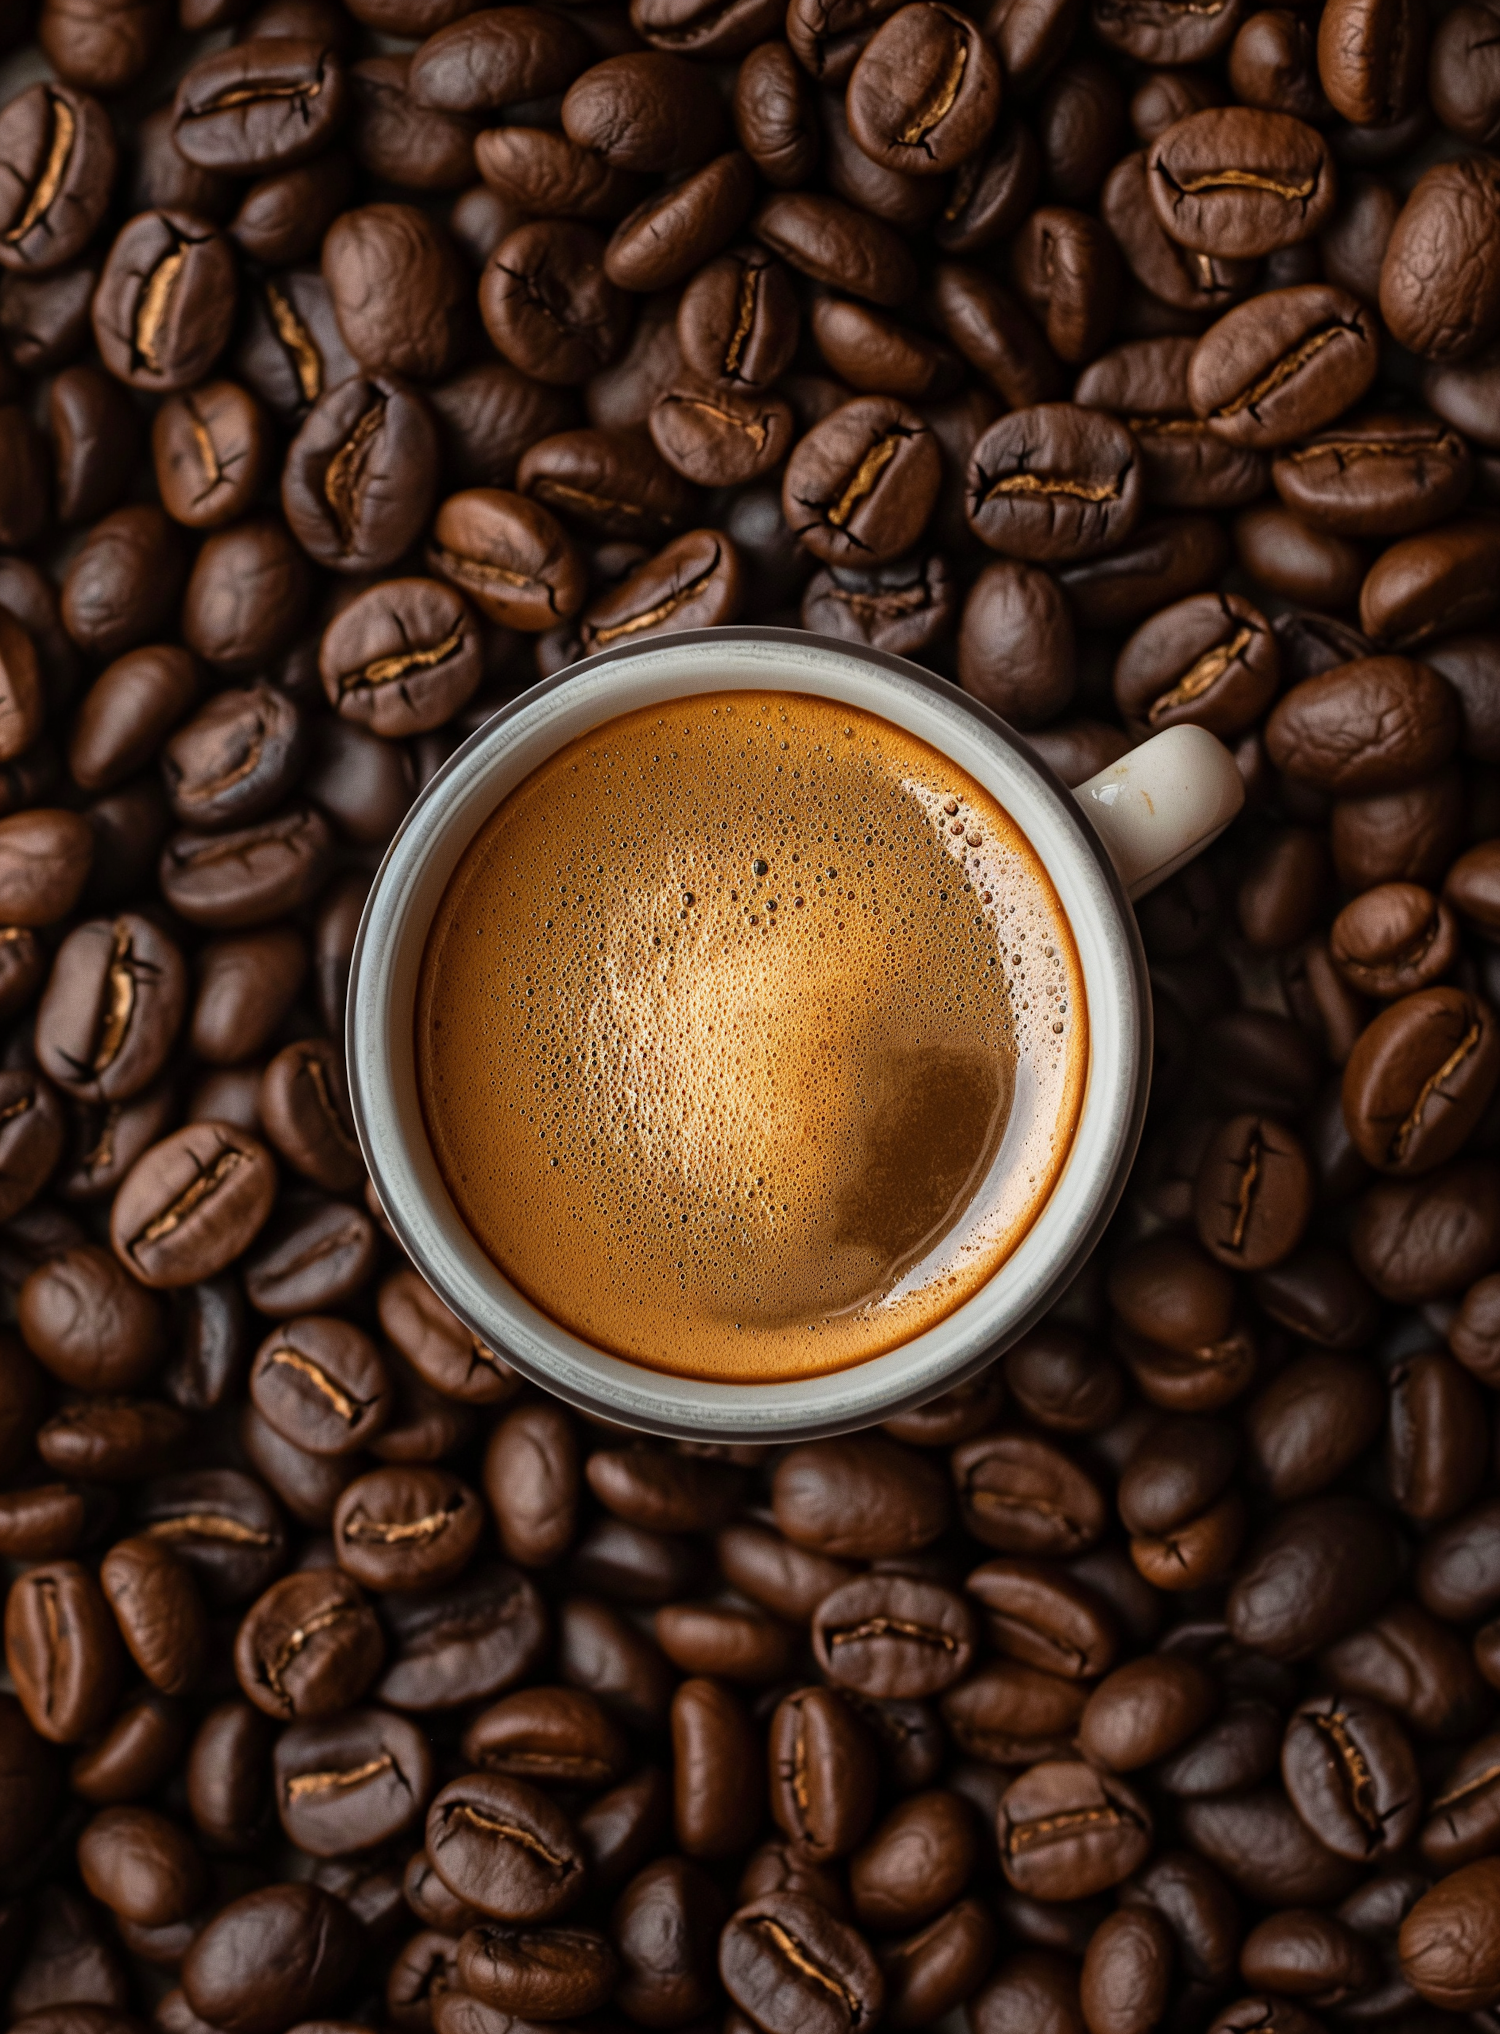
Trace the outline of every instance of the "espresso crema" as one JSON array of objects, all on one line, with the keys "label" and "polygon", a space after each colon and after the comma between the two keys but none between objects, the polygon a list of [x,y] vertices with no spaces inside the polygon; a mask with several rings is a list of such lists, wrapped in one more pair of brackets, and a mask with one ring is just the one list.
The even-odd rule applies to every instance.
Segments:
[{"label": "espresso crema", "polygon": [[1035,1221],[1066,1162],[1087,1078],[1088,1022],[1077,950],[1053,886],[1030,843],[990,795],[932,748],[874,715],[799,694],[712,693],[622,716],[563,749],[507,796],[464,853],[434,919],[421,971],[416,1020],[417,1077],[432,1148],[455,1205],[484,1251],[539,1308],[587,1341],[658,1371],[736,1383],[790,1380],[837,1370],[894,1348],[946,1316],[995,1273]]}]

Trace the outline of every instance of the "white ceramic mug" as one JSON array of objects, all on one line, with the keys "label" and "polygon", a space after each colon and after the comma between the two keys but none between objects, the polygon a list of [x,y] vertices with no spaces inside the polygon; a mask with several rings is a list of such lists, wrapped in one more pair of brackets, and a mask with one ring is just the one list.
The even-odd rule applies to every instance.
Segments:
[{"label": "white ceramic mug", "polygon": [[[655,1434],[724,1441],[778,1441],[858,1428],[908,1409],[961,1382],[1037,1322],[1074,1276],[1114,1211],[1137,1147],[1148,1092],[1152,1015],[1145,959],[1130,903],[1212,840],[1239,810],[1244,790],[1230,754],[1206,731],[1184,725],[1161,733],[1071,794],[1003,721],[950,684],[898,658],[800,632],[744,626],[688,632],[621,644],[573,666],[508,704],[462,746],[420,795],[388,852],[366,907],[355,950],[348,1003],[347,1061],[355,1118],[368,1167],[390,1222],[417,1268],[478,1339],[536,1382],[580,1408]],[[1046,866],[1076,938],[1088,1004],[1089,1062],[1084,1100],[1068,1159],[1035,1224],[989,1281],[950,1315],[901,1346],[837,1373],[790,1382],[733,1385],[660,1374],[593,1347],[549,1318],[509,1282],[468,1231],[447,1192],[426,1136],[417,1089],[414,1016],[417,980],[432,919],[458,860],[505,795],[565,745],[618,715],[686,696],[745,689],[823,696],[878,716],[917,736],[977,779],[1016,820]]]}]

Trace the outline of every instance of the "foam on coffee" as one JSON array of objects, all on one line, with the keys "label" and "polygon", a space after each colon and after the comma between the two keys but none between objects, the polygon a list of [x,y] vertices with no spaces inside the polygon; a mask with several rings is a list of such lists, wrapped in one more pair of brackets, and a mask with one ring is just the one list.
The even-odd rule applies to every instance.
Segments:
[{"label": "foam on coffee", "polygon": [[416,1026],[419,1089],[434,1153],[460,1214],[489,1256],[547,1314],[592,1343],[657,1370],[725,1381],[779,1381],[836,1370],[901,1344],[949,1313],[989,1278],[1034,1223],[1067,1156],[1083,1096],[1088,1022],[1078,955],[1062,908],[1036,853],[1000,805],[938,752],[879,718],[827,701],[779,693],[720,693],[629,714],[572,743],[509,794],[465,851],[434,920],[420,978]]}]

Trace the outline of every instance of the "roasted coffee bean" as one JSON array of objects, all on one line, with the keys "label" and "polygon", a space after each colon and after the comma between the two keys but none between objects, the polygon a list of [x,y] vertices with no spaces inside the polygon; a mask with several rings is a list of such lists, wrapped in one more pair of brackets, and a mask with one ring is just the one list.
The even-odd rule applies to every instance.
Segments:
[{"label": "roasted coffee bean", "polygon": [[1433,417],[1377,415],[1324,432],[1275,459],[1271,476],[1286,505],[1310,522],[1344,536],[1386,538],[1403,535],[1443,519],[1462,504],[1470,487],[1471,461],[1468,447],[1460,434]]},{"label": "roasted coffee bean", "polygon": [[578,1899],[585,1883],[586,1863],[569,1820],[535,1786],[483,1772],[451,1783],[433,1800],[426,1822],[427,1851],[441,1878],[467,1906],[505,1922],[545,1921],[561,1914]]},{"label": "roasted coffee bean", "polygon": [[932,434],[919,415],[892,401],[869,397],[848,404],[833,412],[798,444],[789,462],[783,486],[783,512],[788,525],[814,555],[827,564],[877,563],[908,551],[921,534],[937,495],[941,460]]},{"label": "roasted coffee bean", "polygon": [[99,1579],[132,1658],[151,1684],[169,1696],[192,1692],[201,1676],[208,1647],[207,1618],[193,1575],[169,1544],[148,1534],[119,1541],[103,1559]]},{"label": "roasted coffee bean", "polygon": [[227,241],[213,228],[186,211],[143,211],[122,230],[111,248],[93,301],[93,331],[107,369],[132,387],[162,393],[185,388],[204,379],[228,341],[236,307],[235,268]]},{"label": "roasted coffee bean", "polygon": [[894,1574],[862,1577],[839,1588],[821,1602],[813,1620],[813,1648],[819,1664],[832,1680],[873,1698],[906,1698],[934,1695],[963,1677],[973,1659],[976,1619],[961,1596],[936,1584]]},{"label": "roasted coffee bean", "polygon": [[328,1191],[351,1191],[362,1182],[364,1170],[351,1118],[341,1062],[336,1049],[327,1041],[312,1039],[286,1047],[269,1064],[261,1081],[258,1102],[260,1120],[279,1153],[300,1173]]},{"label": "roasted coffee bean", "polygon": [[875,161],[909,174],[935,176],[958,166],[982,147],[997,116],[1001,91],[1001,68],[989,44],[971,20],[930,0],[919,0],[892,15],[865,44],[848,82],[849,125],[860,147]]},{"label": "roasted coffee bean", "polygon": [[1336,1353],[1311,1352],[1294,1360],[1252,1401],[1247,1411],[1245,1431],[1252,1471],[1281,1503],[1312,1495],[1327,1486],[1368,1447],[1379,1430],[1384,1411],[1377,1381],[1365,1360]]},{"label": "roasted coffee bean", "polygon": [[909,1928],[933,1918],[964,1892],[979,1856],[974,1811],[961,1796],[943,1789],[915,1794],[895,1807],[850,1860],[850,1893],[856,1914],[864,1925],[883,1930]]},{"label": "roasted coffee bean", "polygon": [[1357,1697],[1322,1696],[1301,1705],[1290,1721],[1282,1751],[1282,1774],[1294,1807],[1312,1832],[1335,1853],[1359,1862],[1400,1852],[1415,1831],[1421,1812],[1420,1788],[1412,1750],[1395,1719],[1377,1705]]},{"label": "roasted coffee bean", "polygon": [[1061,563],[1094,555],[1129,534],[1139,515],[1141,479],[1134,443],[1121,425],[1069,405],[1046,404],[1019,411],[989,429],[974,448],[966,479],[966,509],[972,530],[991,548],[1046,563]]},{"label": "roasted coffee bean", "polygon": [[1417,1902],[1400,1926],[1401,1971],[1413,1988],[1430,2004],[1460,2013],[1490,2007],[1500,1995],[1500,1929],[1496,1922],[1496,1898],[1500,1891],[1500,1862],[1492,1858],[1472,1863],[1449,1875]]},{"label": "roasted coffee bean", "polygon": [[246,1259],[244,1270],[246,1295],[258,1312],[280,1318],[324,1312],[345,1303],[364,1287],[375,1271],[377,1254],[374,1225],[361,1209],[344,1202],[310,1199],[304,1203],[293,1202],[262,1233]]},{"label": "roasted coffee bean", "polygon": [[616,586],[587,605],[578,623],[578,639],[585,654],[604,649],[621,640],[691,628],[723,625],[737,617],[741,602],[742,571],[739,556],[730,539],[708,529],[689,532],[670,543]]},{"label": "roasted coffee bean", "polygon": [[1082,1762],[1057,1760],[1040,1762],[1008,1786],[999,1806],[1000,1856],[1006,1878],[1018,1891],[1045,1899],[1086,1897],[1121,1882],[1145,1860],[1152,1842],[1151,1818],[1143,1800],[1124,1781],[1099,1775]]},{"label": "roasted coffee bean", "polygon": [[36,1043],[41,1066],[63,1088],[86,1102],[126,1101],[158,1076],[172,1048],[186,1003],[186,968],[179,948],[147,919],[128,913],[114,920],[92,920],[72,932],[59,950],[38,1013]]},{"label": "roasted coffee bean", "polygon": [[837,1691],[813,1687],[787,1697],[776,1708],[770,1726],[771,1812],[777,1823],[807,1857],[817,1862],[849,1853],[867,1831],[873,1808],[873,1791],[877,1768],[875,1741],[867,1724]]},{"label": "roasted coffee bean", "polygon": [[195,1938],[182,1964],[182,1987],[193,2012],[231,2034],[267,2034],[290,2021],[314,2019],[340,1999],[356,1975],[364,1943],[363,1929],[343,1902],[314,1884],[271,1885],[241,1896],[219,1912]]},{"label": "roasted coffee bean", "polygon": [[1353,297],[1324,283],[1271,292],[1226,314],[1200,341],[1188,366],[1188,391],[1194,410],[1219,437],[1258,449],[1283,445],[1323,426],[1366,392],[1376,372],[1375,340],[1368,310]]},{"label": "roasted coffee bean", "polygon": [[[153,1692],[120,1708],[101,1740],[73,1759],[68,1776],[71,1789],[93,1805],[108,1807],[131,1802],[156,1791],[178,1766],[189,1740],[189,1715],[183,1705]],[[195,1885],[193,1905],[199,1904]]]},{"label": "roasted coffee bean", "polygon": [[718,1935],[725,1918],[725,1904],[715,1884],[701,1868],[680,1857],[666,1857],[646,1866],[629,1881],[613,1911],[610,1929],[624,1974],[615,1996],[629,2012],[675,2018],[701,2012],[716,1995],[714,1981]]},{"label": "roasted coffee bean", "polygon": [[214,930],[228,931],[267,923],[313,899],[326,878],[334,846],[323,816],[303,806],[295,806],[256,824],[211,836],[187,830],[171,837],[162,853],[159,880],[174,909],[191,923]]},{"label": "roasted coffee bean", "polygon": [[804,1444],[794,1449],[776,1466],[771,1497],[777,1526],[793,1543],[825,1555],[879,1559],[912,1553],[936,1540],[950,1522],[950,1501],[943,1477],[925,1457],[880,1437],[862,1436]]},{"label": "roasted coffee bean", "polygon": [[234,1666],[243,1691],[256,1707],[278,1720],[313,1720],[334,1714],[360,1699],[379,1670],[384,1648],[381,1630],[356,1583],[336,1569],[323,1567],[289,1575],[266,1590],[242,1620],[235,1639]]},{"label": "roasted coffee bean", "polygon": [[1056,1556],[1083,1552],[1099,1538],[1104,1528],[1104,1502],[1096,1486],[1062,1451],[1030,1436],[1017,1434],[988,1437],[964,1444],[953,1453],[953,1471],[965,1523],[972,1534],[1003,1553],[1026,1556]]},{"label": "roasted coffee bean", "polygon": [[12,98],[0,116],[0,159],[4,164],[4,196],[0,200],[0,267],[15,271],[41,273],[61,267],[80,253],[102,220],[116,170],[117,152],[113,130],[102,105],[88,94],[62,85],[37,83]]},{"label": "roasted coffee bean", "polygon": [[5,1609],[5,1658],[18,1698],[33,1729],[53,1743],[77,1743],[95,1734],[113,1710],[124,1657],[116,1625],[100,1587],[89,1572],[72,1561],[56,1561],[32,1568],[10,1587]]},{"label": "roasted coffee bean", "polygon": [[629,1744],[621,1728],[595,1698],[580,1690],[557,1687],[517,1692],[501,1699],[472,1722],[463,1739],[464,1756],[477,1767],[535,1783],[593,1790],[619,1782],[629,1764]]},{"label": "roasted coffee bean", "polygon": [[885,2001],[885,1986],[879,1967],[860,1936],[805,1896],[775,1892],[740,1908],[731,1918],[721,1939],[719,1969],[732,2000],[769,2034],[791,2034],[794,2028],[810,2028],[817,2034],[845,2034],[876,2022]]},{"label": "roasted coffee bean", "polygon": [[334,1515],[334,1539],[340,1565],[366,1587],[380,1591],[440,1586],[452,1580],[467,1562],[477,1544],[484,1518],[476,1495],[449,1472],[437,1469],[383,1468],[359,1478],[344,1491]]},{"label": "roasted coffee bean", "polygon": [[433,1782],[432,1755],[423,1732],[405,1718],[376,1708],[355,1708],[332,1720],[294,1722],[277,1739],[274,1758],[275,1805],[286,1834],[300,1849],[318,1857],[333,1857],[386,1843],[403,1834],[420,1817]]},{"label": "roasted coffee bean", "polygon": [[390,1412],[390,1385],[375,1345],[353,1324],[331,1317],[313,1317],[291,1321],[268,1337],[256,1352],[249,1376],[250,1397],[261,1414],[285,1438],[315,1454],[342,1455],[358,1451],[381,1430]]},{"label": "roasted coffee bean", "polygon": [[186,159],[204,168],[242,176],[291,167],[321,152],[340,122],[345,108],[345,75],[336,51],[312,42],[281,36],[271,39],[252,39],[198,60],[179,84],[173,111],[173,144]]},{"label": "roasted coffee bean", "polygon": [[322,393],[307,414],[289,451],[281,482],[282,506],[293,534],[311,558],[340,572],[361,573],[392,566],[417,539],[429,520],[437,487],[439,447],[431,412],[419,396],[389,376],[356,377]]},{"label": "roasted coffee bean", "polygon": [[[464,327],[460,265],[454,248],[426,215],[410,205],[383,203],[340,214],[325,239],[321,257],[323,278],[342,339],[352,357],[370,376],[399,375],[422,381],[439,378],[453,366]],[[303,376],[300,344],[295,347],[303,401],[311,402],[343,377]]]},{"label": "roasted coffee bean", "polygon": [[115,1197],[111,1213],[111,1241],[124,1267],[148,1287],[178,1287],[215,1275],[250,1242],[267,1217],[274,1194],[274,1166],[263,1146],[245,1133],[214,1122],[187,1126],[148,1151],[132,1168]]},{"label": "roasted coffee bean", "polygon": [[563,386],[580,383],[618,357],[629,334],[628,300],[604,272],[604,241],[590,226],[566,221],[536,221],[516,229],[494,250],[481,281],[480,311],[495,349],[522,371],[543,382]]},{"label": "roasted coffee bean", "polygon": [[1357,1498],[1317,1497],[1289,1507],[1252,1549],[1230,1593],[1226,1611],[1231,1636],[1276,1658],[1295,1660],[1343,1635],[1375,1613],[1395,1581],[1396,1546],[1391,1528],[1382,1515]]},{"label": "roasted coffee bean", "polygon": [[1204,595],[1181,601],[1153,616],[1130,636],[1115,666],[1113,694],[1126,717],[1148,729],[1185,723],[1197,724],[1222,737],[1234,736],[1259,717],[1275,694],[1279,665],[1274,636],[1264,617],[1250,603],[1234,596]]},{"label": "roasted coffee bean", "polygon": [[486,617],[509,627],[538,633],[570,618],[583,603],[586,589],[583,561],[551,513],[533,500],[494,489],[476,489],[450,496],[438,510],[426,556],[431,569],[465,593]]},{"label": "roasted coffee bean", "polygon": [[1327,144],[1316,131],[1290,115],[1229,106],[1192,113],[1174,123],[1152,143],[1147,153],[1146,187],[1160,223],[1171,237],[1190,250],[1225,259],[1252,259],[1313,237],[1328,219],[1337,189]]},{"label": "roasted coffee bean", "polygon": [[58,520],[73,524],[90,522],[117,506],[138,455],[142,434],[137,414],[123,388],[99,370],[86,366],[65,368],[53,382],[48,401],[48,425],[55,452]]},{"label": "roasted coffee bean", "polygon": [[18,1299],[18,1321],[27,1345],[54,1375],[73,1388],[86,1391],[122,1391],[140,1386],[159,1367],[165,1347],[164,1318],[158,1302],[124,1272],[115,1258],[98,1246],[83,1244],[50,1258],[27,1278]]},{"label": "roasted coffee bean", "polygon": [[249,688],[221,691],[165,744],[161,756],[162,774],[175,817],[184,825],[206,831],[226,830],[256,819],[284,800],[299,775],[308,747],[303,719],[297,707],[285,695],[262,681]]},{"label": "roasted coffee bean", "polygon": [[1499,1742],[1494,1734],[1477,1740],[1447,1775],[1429,1805],[1429,1813],[1420,1833],[1419,1846],[1424,1859],[1439,1872],[1449,1871],[1491,1851],[1500,1810],[1500,1794],[1497,1790]]},{"label": "roasted coffee bean", "polygon": [[211,1605],[240,1604],[264,1590],[287,1559],[287,1531],[275,1506],[259,1482],[235,1469],[183,1472],[159,1478],[146,1487],[137,1513],[144,1537],[169,1548],[190,1568]]},{"label": "roasted coffee bean", "polygon": [[1492,259],[1493,226],[1500,215],[1500,190],[1490,157],[1474,156],[1435,165],[1421,177],[1398,217],[1385,252],[1380,275],[1380,311],[1394,339],[1411,350],[1438,360],[1463,360],[1480,351],[1500,329],[1500,273]]},{"label": "roasted coffee bean", "polygon": [[391,1706],[421,1714],[491,1698],[529,1673],[537,1664],[547,1644],[546,1612],[532,1584],[514,1570],[496,1565],[478,1569],[447,1588],[418,1595],[395,1595],[385,1598],[382,1617],[395,1642],[395,1653],[373,1692]]},{"label": "roasted coffee bean", "polygon": [[1284,1126],[1262,1117],[1236,1116],[1216,1134],[1200,1165],[1194,1190],[1194,1215],[1200,1241],[1212,1256],[1232,1267],[1258,1271],[1281,1260],[1297,1245],[1312,1210],[1314,1175],[1300,1141]]},{"label": "roasted coffee bean", "polygon": [[481,659],[473,618],[461,595],[433,580],[400,578],[361,593],[343,609],[324,632],[319,654],[319,667],[328,701],[341,713],[385,736],[409,735],[440,724],[467,701],[480,681]]},{"label": "roasted coffee bean", "polygon": [[165,400],[153,419],[151,440],[154,469],[163,504],[172,519],[191,528],[218,528],[243,516],[258,495],[266,468],[268,450],[262,414],[254,397],[232,380],[211,381]]}]

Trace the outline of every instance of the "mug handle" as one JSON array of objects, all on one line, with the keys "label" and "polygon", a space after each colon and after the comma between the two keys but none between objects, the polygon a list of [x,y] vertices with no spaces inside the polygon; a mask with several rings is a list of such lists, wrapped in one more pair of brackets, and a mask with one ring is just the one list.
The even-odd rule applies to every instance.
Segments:
[{"label": "mug handle", "polygon": [[1132,900],[1140,898],[1180,868],[1217,837],[1241,810],[1246,795],[1243,781],[1229,749],[1205,728],[1181,723],[1159,733],[1077,788],[1074,793],[1103,841]]}]

